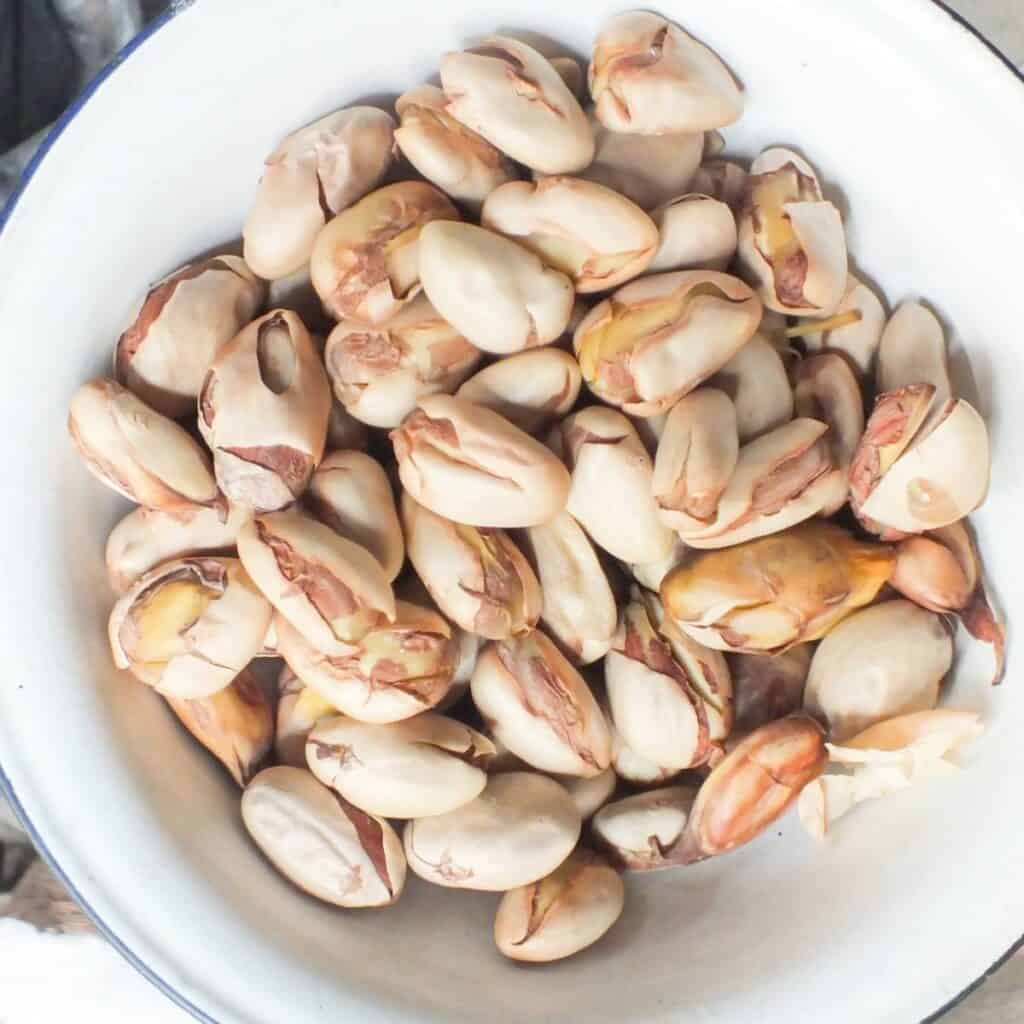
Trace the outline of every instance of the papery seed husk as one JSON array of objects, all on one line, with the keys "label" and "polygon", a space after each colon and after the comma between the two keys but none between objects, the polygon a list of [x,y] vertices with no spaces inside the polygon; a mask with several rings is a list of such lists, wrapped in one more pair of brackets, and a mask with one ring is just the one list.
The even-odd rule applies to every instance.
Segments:
[{"label": "papery seed husk", "polygon": [[437,222],[424,228],[420,240],[420,274],[424,290],[436,310],[470,342],[485,351],[503,355],[547,344],[559,338],[569,324],[575,292],[571,280],[564,274],[548,267],[532,252],[494,232],[469,224]]},{"label": "papery seed husk", "polygon": [[96,378],[81,386],[72,398],[68,420],[68,429],[72,442],[92,475],[118,493],[143,506],[187,518],[197,505],[214,509],[226,517],[226,508],[212,471],[208,454],[181,426],[151,409],[132,393],[113,380]]},{"label": "papery seed husk", "polygon": [[575,847],[581,828],[580,815],[564,788],[551,779],[525,772],[510,772],[491,776],[484,791],[474,801],[448,814],[410,821],[404,830],[404,845],[410,869],[424,879],[441,886],[503,892],[539,880],[559,866]]},{"label": "papery seed husk", "polygon": [[595,815],[591,828],[597,846],[615,865],[628,870],[654,870],[671,866],[675,863],[673,852],[685,833],[685,828],[698,788],[691,785],[664,787],[621,799],[606,805]]},{"label": "papery seed husk", "polygon": [[537,254],[544,262],[569,276],[579,293],[589,293],[615,287],[643,272],[651,263],[658,246],[658,230],[651,218],[636,205],[616,192],[592,181],[562,175],[545,177],[535,182],[509,182],[491,193],[484,204],[481,224],[515,240]]},{"label": "papery seed husk", "polygon": [[356,321],[342,320],[330,333],[325,351],[325,362],[335,395],[349,414],[372,427],[395,428],[415,407],[419,397],[439,392],[454,392],[476,367],[481,358],[481,352],[444,321],[425,296],[419,295],[381,325],[371,328]]},{"label": "papery seed husk", "polygon": [[423,227],[431,221],[460,219],[458,211],[443,193],[425,182],[404,181],[377,189],[329,221],[318,234],[312,250],[310,265],[313,284],[326,310],[337,319],[352,320],[378,326],[394,315],[421,291],[419,268],[420,237]]},{"label": "papery seed husk", "polygon": [[740,118],[744,100],[737,84],[718,55],[676,25],[653,13],[634,11],[609,18],[598,33],[589,72],[589,83],[598,118],[608,127],[616,131],[658,135],[666,132],[703,131],[725,127]]},{"label": "papery seed husk", "polygon": [[196,556],[167,561],[141,576],[114,606],[109,619],[108,635],[116,667],[130,669],[137,678],[169,698],[196,699],[209,697],[230,685],[261,649],[273,611],[237,559],[212,556]]},{"label": "papery seed husk", "polygon": [[471,681],[471,692],[475,705],[490,726],[494,736],[527,764],[547,772],[585,776],[598,775],[611,764],[611,738],[603,715],[587,683],[546,635],[536,630],[522,636],[490,644],[478,657]]},{"label": "papery seed husk", "polygon": [[548,962],[565,958],[593,944],[613,925],[620,915],[624,904],[625,888],[621,878],[603,859],[581,846],[552,873],[539,881],[505,894],[498,908],[494,929],[497,946],[504,955],[515,960],[531,962]]},{"label": "papery seed husk", "polygon": [[200,433],[213,452],[217,480],[228,499],[257,512],[274,510],[292,504],[304,491],[324,449],[331,404],[330,388],[321,358],[300,318],[291,310],[273,310],[251,323],[222,348],[206,375],[198,401]]},{"label": "papery seed husk", "polygon": [[394,103],[401,122],[395,134],[396,141],[403,154],[423,176],[451,197],[476,209],[494,188],[515,177],[515,165],[483,137],[462,124],[446,110],[447,100],[442,90],[432,85],[421,85],[405,92]]},{"label": "papery seed husk", "polygon": [[486,765],[494,753],[494,745],[483,735],[457,721],[429,712],[404,721],[387,724],[365,723],[339,716],[320,721],[311,731],[305,748],[309,768],[319,780],[368,813],[390,818],[415,818],[447,813],[476,798],[487,782]]},{"label": "papery seed husk", "polygon": [[392,489],[384,469],[370,456],[358,451],[335,451],[327,455],[313,475],[306,497],[306,501],[314,515],[341,536],[363,547],[375,557],[389,581],[394,581],[404,565],[405,547]]},{"label": "papery seed husk", "polygon": [[351,652],[369,630],[396,617],[393,590],[382,567],[369,551],[297,509],[260,515],[243,526],[238,535],[238,552],[248,572],[278,612],[323,652],[340,656]]},{"label": "papery seed husk", "polygon": [[839,624],[820,642],[811,664],[804,697],[806,711],[828,724],[831,740],[840,743],[877,722],[903,714],[935,708],[941,684],[952,664],[953,642],[949,628],[941,617],[904,600],[887,601],[858,611]]},{"label": "papery seed husk", "polygon": [[269,752],[274,740],[274,711],[259,680],[247,668],[235,678],[229,686],[208,697],[188,699],[166,697],[168,704],[193,737],[221,762],[239,785],[244,787],[256,773]]},{"label": "papery seed husk", "polygon": [[594,141],[587,120],[574,95],[548,60],[525,42],[500,35],[491,35],[469,50],[444,54],[440,63],[441,84],[448,99],[447,111],[511,158],[546,174],[570,173],[588,166],[594,155]]},{"label": "papery seed husk", "polygon": [[186,265],[150,287],[115,345],[113,376],[153,409],[174,419],[192,412],[206,371],[219,349],[254,317],[266,297],[267,287],[238,256],[224,254]]},{"label": "papery seed husk", "polygon": [[433,395],[421,398],[415,411],[390,435],[398,462],[399,476],[405,489],[421,504],[437,514],[466,525],[501,528],[526,527],[546,521],[565,507],[570,481],[564,466],[547,448],[491,410],[449,395]]},{"label": "papery seed husk", "polygon": [[116,594],[123,594],[141,575],[165,561],[186,555],[226,553],[234,546],[239,528],[248,516],[248,510],[231,505],[226,520],[221,509],[196,506],[173,514],[154,509],[137,508],[119,521],[108,537],[105,553],[108,578]]},{"label": "papery seed husk", "polygon": [[625,416],[611,409],[593,406],[566,418],[559,429],[572,474],[566,510],[581,524],[594,542],[614,556],[630,563],[652,562],[667,556],[674,546],[674,534],[660,522],[652,491],[653,464],[635,429]]},{"label": "papery seed husk", "polygon": [[549,632],[575,664],[587,665],[604,656],[610,648],[617,622],[616,600],[605,570],[584,530],[568,512],[562,512],[546,523],[529,528],[524,535],[525,548],[532,564],[536,569],[543,593],[542,619]]},{"label": "papery seed husk", "polygon": [[452,522],[430,511],[403,492],[401,508],[409,559],[433,600],[444,614],[465,631],[492,639],[503,639],[535,627],[541,612],[543,599],[539,583],[529,563],[508,535],[502,530],[475,528]]},{"label": "papery seed husk", "polygon": [[300,889],[326,902],[345,907],[385,906],[398,900],[405,883],[406,864],[399,838],[389,823],[364,813],[322,785],[304,770],[283,766],[266,769],[248,784],[242,798],[242,817],[249,833],[274,866]]},{"label": "papery seed husk", "polygon": [[710,196],[690,193],[676,198],[652,211],[652,218],[659,231],[659,243],[657,251],[648,268],[652,273],[680,270],[699,269],[725,270],[732,261],[737,246],[737,231],[735,217],[727,204]]},{"label": "papery seed husk", "polygon": [[726,393],[734,403],[739,441],[745,444],[789,422],[794,415],[794,395],[784,362],[775,346],[759,331],[708,381],[709,385]]},{"label": "papery seed husk", "polygon": [[496,411],[518,428],[532,434],[539,434],[557,417],[565,416],[575,404],[583,383],[578,364],[571,354],[552,346],[529,350],[503,358],[478,371],[460,386],[456,396]]}]

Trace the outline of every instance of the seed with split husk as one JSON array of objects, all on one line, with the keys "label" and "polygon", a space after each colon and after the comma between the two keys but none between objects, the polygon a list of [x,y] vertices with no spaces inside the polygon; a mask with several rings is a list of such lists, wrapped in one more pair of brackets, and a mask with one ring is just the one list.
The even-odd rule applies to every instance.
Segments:
[{"label": "seed with split husk", "polygon": [[506,893],[499,905],[494,926],[495,940],[500,951],[511,959],[532,962],[547,962],[565,958],[591,945],[607,932],[621,914],[624,905],[625,888],[620,875],[599,856],[584,847],[576,849],[553,873],[538,881]]},{"label": "seed with split husk", "polygon": [[537,578],[526,559],[504,531],[471,527],[447,520],[419,504],[406,492],[402,496],[402,516],[410,561],[439,608],[462,629],[493,639],[503,639],[526,631],[535,625],[540,615],[543,597]]},{"label": "seed with split husk", "polygon": [[803,159],[788,149],[775,148],[764,151],[752,164],[743,211],[739,221],[738,257],[745,276],[755,283],[766,306],[778,312],[793,315],[824,317],[834,312],[842,300],[846,288],[848,268],[845,234],[838,209],[823,197],[814,169]]},{"label": "seed with split husk", "polygon": [[740,444],[745,444],[789,422],[793,418],[794,406],[793,391],[784,362],[778,350],[759,330],[710,380],[709,384],[727,394],[733,402]]},{"label": "seed with split husk", "polygon": [[576,402],[582,382],[578,362],[568,353],[553,346],[530,350],[501,359],[479,371],[462,384],[457,393],[458,397],[493,410],[527,433],[538,434],[554,419],[566,415]]},{"label": "seed with split husk", "polygon": [[425,880],[447,887],[503,892],[535,882],[556,869],[575,848],[581,829],[581,816],[563,787],[550,778],[523,772],[510,772],[491,776],[484,791],[473,801],[447,814],[409,821],[404,830],[404,846],[410,869]]},{"label": "seed with split husk", "polygon": [[697,793],[697,786],[669,786],[628,797],[608,804],[595,815],[592,824],[593,835],[598,846],[617,865],[628,870],[653,870],[673,866],[676,862],[674,853],[684,834],[689,814]]},{"label": "seed with split husk", "polygon": [[853,611],[871,602],[890,577],[895,557],[890,546],[859,541],[842,528],[822,520],[813,520],[782,532],[721,550],[699,553],[665,578],[660,591],[666,612],[686,633],[705,645],[719,650],[769,653],[781,651],[795,643],[817,640]]},{"label": "seed with split husk", "polygon": [[271,511],[293,503],[304,491],[324,449],[332,397],[323,364],[309,334],[299,317],[289,310],[275,310],[252,322],[221,349],[205,378],[198,402],[200,432],[213,452],[217,480],[228,499],[256,511]]},{"label": "seed with split husk", "polygon": [[686,544],[697,548],[718,548],[734,545],[783,530],[843,503],[847,492],[846,476],[839,471],[829,439],[829,426],[819,420],[798,418],[754,440],[740,449],[736,467],[718,501],[706,519],[698,519],[675,509],[663,510],[663,520],[677,530]]},{"label": "seed with split husk", "polygon": [[572,472],[571,488],[565,508],[598,545],[616,557],[630,563],[652,562],[666,556],[673,548],[674,534],[660,522],[652,491],[653,467],[651,459],[632,424],[621,412],[594,405],[566,418],[560,425],[559,437]]},{"label": "seed with split husk", "polygon": [[405,557],[404,541],[391,485],[384,470],[378,462],[364,453],[355,451],[334,451],[323,460],[313,476],[305,501],[315,516],[341,536],[363,547],[377,560],[389,581],[393,581],[401,570]]},{"label": "seed with split husk", "polygon": [[246,570],[281,615],[320,650],[328,654],[349,654],[370,629],[395,619],[394,595],[387,577],[377,560],[363,547],[339,535],[328,526],[294,509],[258,516],[239,530],[238,550]]},{"label": "seed with split husk", "polygon": [[260,651],[273,613],[270,606],[236,558],[191,556],[166,562],[140,577],[115,605],[109,619],[108,631],[114,662],[166,696],[186,699],[208,697],[227,687]]},{"label": "seed with split husk", "polygon": [[430,184],[414,181],[403,181],[374,191],[327,223],[317,236],[310,263],[313,284],[326,310],[334,317],[378,326],[396,314],[421,291],[419,264],[420,236],[425,225],[436,220],[458,221],[459,213],[446,196]]},{"label": "seed with split husk", "polygon": [[192,412],[207,369],[221,347],[252,319],[266,297],[266,287],[241,258],[231,255],[218,255],[180,268],[151,287],[116,342],[114,353],[114,376],[157,412],[176,418]]},{"label": "seed with split husk", "polygon": [[493,642],[479,655],[471,681],[471,693],[475,704],[497,739],[524,762],[543,771],[591,777],[605,770],[611,762],[611,738],[603,715],[587,684],[549,638],[537,629],[519,637]]},{"label": "seed with split husk", "polygon": [[735,217],[727,204],[708,195],[690,193],[675,198],[654,210],[651,215],[658,230],[660,239],[657,251],[648,268],[652,272],[698,269],[725,270],[732,261],[737,245],[737,230]]},{"label": "seed with split husk", "polygon": [[594,137],[577,99],[549,61],[525,42],[494,34],[469,50],[446,53],[441,59],[440,72],[442,86],[448,101],[446,111],[514,160],[547,174],[570,173],[588,166],[594,154]]},{"label": "seed with split husk", "polygon": [[402,484],[414,499],[437,514],[466,525],[503,528],[524,527],[547,521],[565,507],[570,481],[564,466],[547,448],[491,410],[449,395],[433,395],[420,399],[416,410],[391,434]]},{"label": "seed with split husk", "polygon": [[724,366],[753,335],[761,318],[761,303],[746,285],[734,277],[713,271],[682,271],[650,276],[626,285],[591,310],[574,332],[573,344],[585,382],[597,396],[633,415],[647,416],[662,412]]},{"label": "seed with split husk", "polygon": [[840,477],[833,500],[820,510],[825,517],[834,514],[845,504],[848,496],[850,466],[864,430],[863,397],[855,374],[845,357],[832,351],[802,359],[794,371],[794,387],[795,409],[798,416],[814,418],[829,425],[828,439],[837,471]]},{"label": "seed with split husk", "polygon": [[367,814],[319,783],[309,772],[283,765],[263,770],[247,787],[242,797],[242,817],[248,832],[273,865],[300,889],[324,901],[347,908],[386,906],[396,901],[402,893],[406,875],[406,863],[400,840],[387,821]]},{"label": "seed with split husk", "polygon": [[509,182],[491,193],[484,204],[481,224],[515,240],[537,254],[545,263],[569,276],[579,293],[589,293],[615,287],[643,272],[650,265],[658,245],[658,230],[651,218],[636,205],[613,190],[591,181],[567,176],[550,176],[535,182]]},{"label": "seed with split husk", "polygon": [[573,308],[574,286],[566,275],[545,265],[537,255],[496,233],[474,225],[446,222],[426,226],[420,241],[420,274],[426,295],[444,319],[480,349],[500,355],[546,344],[559,338],[568,325]]},{"label": "seed with split husk", "polygon": [[885,309],[875,292],[852,274],[849,274],[843,298],[832,316],[825,320],[808,319],[786,330],[787,336],[799,340],[809,352],[827,351],[840,353],[848,359],[862,382],[870,379],[886,320]]},{"label": "seed with split husk", "polygon": [[704,135],[700,132],[690,132],[655,135],[641,135],[612,131],[599,122],[591,106],[587,113],[595,141],[594,162],[578,173],[580,177],[596,182],[621,194],[645,210],[651,210],[687,192],[704,152]]},{"label": "seed with split husk", "polygon": [[122,594],[144,573],[165,561],[186,555],[224,553],[234,546],[239,528],[248,516],[248,511],[237,506],[231,506],[225,519],[221,509],[196,506],[173,514],[155,509],[138,508],[126,515],[112,530],[107,542],[105,554],[108,578],[116,593]]},{"label": "seed with split husk", "polygon": [[347,319],[336,325],[329,335],[325,352],[325,362],[336,397],[350,414],[374,427],[396,427],[415,407],[419,397],[439,392],[453,392],[475,368],[481,357],[480,351],[440,317],[425,296],[419,295],[379,327],[369,327]]},{"label": "seed with split husk", "polygon": [[961,399],[936,404],[933,385],[915,385],[879,396],[850,469],[851,504],[864,526],[886,538],[934,530],[958,522],[982,504],[987,496],[991,461],[988,433],[984,420],[972,406]]},{"label": "seed with split husk", "polygon": [[389,818],[418,818],[447,813],[473,800],[487,784],[486,765],[494,753],[494,746],[485,736],[454,720],[429,712],[404,721],[387,724],[371,724],[337,716],[318,723],[311,732],[305,749],[309,767],[316,777],[365,812]]},{"label": "seed with split husk", "polygon": [[245,259],[260,276],[271,280],[287,276],[309,262],[317,234],[329,218],[336,215],[377,185],[392,161],[394,146],[394,121],[388,113],[366,105],[338,110],[287,135],[266,159],[255,202],[247,217],[243,231]]},{"label": "seed with split husk", "polygon": [[918,537],[911,537],[901,542],[896,549],[896,562],[890,584],[917,604],[941,614],[956,614],[972,636],[992,646],[996,663],[993,684],[1001,683],[1005,670],[1005,628],[993,610],[987,597],[979,554],[964,520]]},{"label": "seed with split husk", "polygon": [[458,651],[449,626],[441,616],[429,609],[398,600],[393,622],[383,622],[365,632],[361,640],[348,648],[345,654],[329,655],[313,647],[300,632],[282,618],[278,625],[278,640],[281,655],[301,680],[342,713],[358,720],[374,723],[388,723],[406,719],[437,706],[447,693],[451,683]]},{"label": "seed with split husk", "polygon": [[612,719],[626,746],[670,775],[703,764],[711,757],[712,742],[724,739],[731,725],[731,682],[723,656],[686,639],[665,620],[657,598],[634,588],[621,616],[618,632],[605,662],[605,678]]},{"label": "seed with split husk", "polygon": [[68,420],[68,430],[74,445],[91,474],[112,489],[137,503],[184,519],[192,515],[196,506],[214,509],[226,519],[227,510],[211,468],[209,456],[188,432],[175,422],[149,408],[139,398],[113,380],[96,378],[81,386],[72,398]]},{"label": "seed with split husk", "polygon": [[446,108],[448,103],[443,91],[435,86],[426,84],[407,91],[396,100],[395,108],[401,121],[394,137],[404,156],[426,178],[452,198],[466,204],[471,208],[478,207],[495,188],[515,177],[515,165],[492,144],[451,115]]},{"label": "seed with split husk", "polygon": [[256,772],[269,752],[274,740],[274,712],[259,680],[246,668],[225,688],[207,697],[187,699],[167,696],[168,704],[191,734],[224,765],[238,784],[244,787]]},{"label": "seed with split husk", "polygon": [[598,118],[613,131],[653,135],[671,132],[699,132],[724,127],[739,119],[743,109],[743,97],[733,77],[717,55],[678,26],[651,12],[634,11],[609,18],[596,37],[588,82]]},{"label": "seed with split husk", "polygon": [[591,542],[582,528],[568,512],[562,512],[546,523],[529,528],[524,535],[525,548],[536,570],[543,593],[542,619],[547,629],[575,663],[586,665],[604,656],[610,648],[617,621],[616,601],[606,572]]},{"label": "seed with split husk", "polygon": [[280,671],[277,682],[278,699],[277,704],[275,736],[275,752],[280,763],[303,769],[307,767],[305,751],[306,741],[311,730],[321,719],[337,716],[337,710],[314,690],[303,683],[288,665],[284,664]]},{"label": "seed with split husk", "polygon": [[843,621],[822,640],[812,659],[804,697],[805,710],[828,724],[832,741],[841,742],[877,722],[902,714],[935,708],[941,684],[952,664],[953,644],[950,630],[941,617],[905,600],[894,600],[860,610]]},{"label": "seed with split husk", "polygon": [[803,704],[804,688],[810,666],[813,649],[811,644],[799,644],[773,656],[740,653],[729,656],[730,671],[734,693],[734,733],[745,734],[767,723],[784,717],[800,709]]},{"label": "seed with split husk", "polygon": [[672,529],[678,523],[713,522],[721,499],[736,469],[739,453],[736,408],[724,392],[706,386],[692,392],[677,403],[668,414],[657,448],[652,483],[652,492],[658,505],[662,521]]}]

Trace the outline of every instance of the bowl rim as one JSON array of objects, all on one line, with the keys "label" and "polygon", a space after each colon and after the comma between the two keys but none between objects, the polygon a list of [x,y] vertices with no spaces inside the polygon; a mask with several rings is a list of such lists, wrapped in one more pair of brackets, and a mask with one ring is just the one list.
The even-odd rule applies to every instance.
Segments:
[{"label": "bowl rim", "polygon": [[[140,974],[176,1005],[204,1024],[220,1024],[169,983],[128,946],[99,914],[67,875],[31,820],[0,762],[0,792],[7,800],[38,854],[85,913],[97,930],[118,953]],[[170,0],[168,7],[139,31],[91,80],[52,125],[22,173],[14,190],[0,209],[0,237],[38,168],[66,128],[113,73],[161,29],[196,4],[196,0]],[[1024,87],[1024,64],[1020,68],[992,41],[944,0],[918,0],[919,5],[937,8],[966,34],[968,45],[979,46],[1006,69],[1019,86]],[[980,987],[1024,946],[1024,932],[1020,937],[980,975],[918,1024],[934,1024]]]}]

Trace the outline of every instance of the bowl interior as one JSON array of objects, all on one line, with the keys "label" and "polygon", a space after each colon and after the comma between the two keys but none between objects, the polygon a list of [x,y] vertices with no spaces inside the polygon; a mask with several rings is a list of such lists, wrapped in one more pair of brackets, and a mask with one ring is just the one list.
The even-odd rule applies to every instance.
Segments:
[{"label": "bowl interior", "polygon": [[[355,8],[338,0],[264,0],[241,11],[229,0],[201,0],[165,24],[99,86],[41,163],[0,238],[0,312],[8,360],[0,404],[4,513],[0,547],[8,581],[0,632],[6,674],[0,689],[0,760],[18,799],[71,881],[122,941],[184,998],[218,1021],[260,1022],[328,1020],[700,1021],[907,1021],[927,1017],[981,973],[1024,932],[1024,830],[1015,811],[1024,763],[1024,694],[1011,669],[1003,689],[989,689],[990,655],[963,640],[948,704],[982,711],[989,725],[959,778],[908,792],[851,814],[826,845],[816,846],[791,818],[742,851],[693,868],[629,880],[626,916],[603,942],[563,965],[523,969],[500,959],[491,941],[495,897],[436,889],[413,879],[398,906],[381,912],[343,912],[302,897],[271,870],[242,834],[235,788],[181,731],[156,696],[114,673],[105,643],[105,619],[111,600],[101,565],[104,536],[125,507],[91,480],[72,454],[63,429],[68,398],[82,379],[105,370],[111,345],[135,297],[154,279],[193,255],[237,236],[265,155],[282,133],[332,108],[362,100],[383,102],[436,73],[438,54],[490,31],[535,32],[583,56],[597,27],[619,5],[600,0],[523,8],[515,3],[398,0]],[[726,133],[727,152],[748,158],[768,144],[788,143],[808,155],[844,211],[855,265],[893,304],[910,295],[926,297],[948,326],[956,378],[987,418],[996,448],[992,495],[977,524],[1000,604],[1009,616],[1024,615],[1019,516],[1024,419],[1013,419],[1024,369],[1024,294],[1017,271],[1024,218],[1018,182],[1024,151],[1024,85],[929,0],[808,5],[804,0],[665,2],[659,6],[720,52],[747,88],[747,114]]]}]

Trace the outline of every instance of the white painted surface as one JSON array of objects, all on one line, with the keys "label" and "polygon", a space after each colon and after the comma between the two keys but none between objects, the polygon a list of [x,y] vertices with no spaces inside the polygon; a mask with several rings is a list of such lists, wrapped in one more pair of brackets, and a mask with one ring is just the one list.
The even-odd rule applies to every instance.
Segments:
[{"label": "white painted surface", "polygon": [[[438,52],[495,26],[537,29],[583,50],[612,1],[539,6],[526,13],[510,0],[475,4],[398,0],[361,9],[357,20],[344,0],[252,0],[243,34],[231,0],[203,0],[151,40],[104,85],[46,159],[0,242],[0,318],[8,344],[0,418],[6,518],[0,553],[11,587],[0,629],[6,672],[0,695],[0,757],[23,803],[71,879],[118,935],[168,982],[224,1024],[298,1024],[326,1020],[680,1021],[720,1024],[758,1020],[905,1023],[932,1012],[984,970],[1024,929],[1024,834],[1018,816],[1024,699],[1012,658],[1007,683],[994,695],[986,687],[987,657],[972,650],[961,664],[951,702],[983,711],[992,724],[961,779],[857,811],[826,848],[815,848],[791,821],[741,853],[679,873],[631,881],[627,914],[605,942],[565,965],[526,971],[499,960],[489,938],[494,899],[412,885],[398,907],[373,915],[332,911],[299,897],[260,860],[239,830],[236,793],[175,727],[155,698],[111,672],[101,631],[110,598],[102,581],[102,539],[120,509],[79,468],[63,436],[64,408],[77,382],[100,369],[134,293],[190,254],[236,233],[268,145],[287,127],[367,94],[392,94],[434,71]],[[808,4],[803,0],[674,0],[660,4],[723,54],[749,88],[749,114],[727,134],[730,150],[746,155],[773,141],[803,148],[849,203],[852,253],[891,301],[921,293],[954,325],[955,362],[969,398],[971,372],[996,442],[995,486],[980,525],[1003,605],[1018,621],[1024,614],[1019,465],[1024,449],[1019,417],[1024,299],[1016,268],[1024,218],[1017,181],[1024,158],[1024,89],[976,43],[925,0]],[[130,1020],[115,1001],[132,985],[147,1004],[136,1018],[162,1022],[176,1014],[115,966],[97,940],[46,940],[58,959],[33,972],[35,941],[0,921],[0,1020],[12,1024],[64,1019],[56,997],[64,993],[79,1019]],[[37,976],[53,988],[45,1015],[17,988]],[[79,958],[63,952],[66,942],[82,943]]]}]

